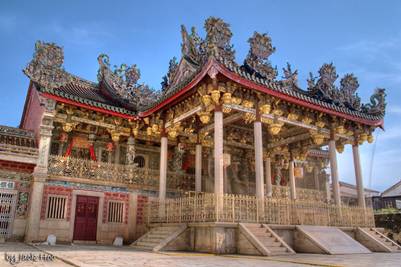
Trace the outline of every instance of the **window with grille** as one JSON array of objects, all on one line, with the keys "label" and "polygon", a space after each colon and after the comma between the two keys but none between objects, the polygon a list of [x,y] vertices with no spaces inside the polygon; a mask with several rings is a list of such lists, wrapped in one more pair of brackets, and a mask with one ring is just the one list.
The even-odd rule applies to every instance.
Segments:
[{"label": "window with grille", "polygon": [[49,219],[65,219],[66,215],[66,209],[67,197],[65,196],[49,196],[48,198],[47,211],[46,218]]},{"label": "window with grille", "polygon": [[108,204],[108,222],[113,223],[123,223],[124,203],[122,202],[114,201],[110,201]]}]

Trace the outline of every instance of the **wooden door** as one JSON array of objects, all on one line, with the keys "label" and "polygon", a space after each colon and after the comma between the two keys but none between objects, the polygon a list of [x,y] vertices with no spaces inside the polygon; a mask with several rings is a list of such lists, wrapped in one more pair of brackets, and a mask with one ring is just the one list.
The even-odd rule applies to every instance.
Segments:
[{"label": "wooden door", "polygon": [[76,240],[92,241],[96,241],[97,224],[98,208],[98,203],[99,201],[97,197],[85,196],[77,196],[75,216],[74,231],[73,239]]}]

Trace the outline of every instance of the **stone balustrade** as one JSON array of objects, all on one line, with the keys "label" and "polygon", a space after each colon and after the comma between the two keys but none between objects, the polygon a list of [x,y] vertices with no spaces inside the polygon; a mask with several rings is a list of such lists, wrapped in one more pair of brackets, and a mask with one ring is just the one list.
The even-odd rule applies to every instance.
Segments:
[{"label": "stone balustrade", "polygon": [[[244,195],[232,195],[228,194],[217,196],[212,193],[190,193],[183,197],[174,199],[168,199],[163,202],[156,200],[152,200],[147,203],[144,209],[148,224],[165,222],[170,223],[222,222],[238,222],[261,223],[287,225],[311,225],[334,226],[359,227],[374,227],[373,209],[369,208],[351,207],[344,205],[340,207],[335,205],[311,200],[298,200],[267,198],[259,199],[254,196]],[[217,208],[217,203],[223,203],[221,208]]]}]

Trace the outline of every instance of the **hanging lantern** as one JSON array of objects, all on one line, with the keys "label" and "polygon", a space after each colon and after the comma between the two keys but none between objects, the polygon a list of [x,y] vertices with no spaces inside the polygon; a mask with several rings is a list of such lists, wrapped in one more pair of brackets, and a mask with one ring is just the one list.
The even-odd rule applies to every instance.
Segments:
[{"label": "hanging lantern", "polygon": [[270,134],[275,135],[279,134],[279,133],[281,130],[283,124],[281,123],[273,123],[268,126],[269,132]]},{"label": "hanging lantern", "polygon": [[307,164],[306,166],[306,170],[309,174],[310,173],[313,171],[313,165],[309,164]]},{"label": "hanging lantern", "polygon": [[336,149],[338,153],[343,153],[344,149],[344,144],[340,143],[337,143],[336,145]]},{"label": "hanging lantern", "polygon": [[147,127],[147,135],[150,136],[152,135],[152,127]]},{"label": "hanging lantern", "polygon": [[201,111],[203,112],[199,112],[198,114],[200,121],[204,124],[205,124],[209,123],[210,119],[210,113],[206,111]]},{"label": "hanging lantern", "polygon": [[293,112],[290,112],[287,116],[288,119],[294,121],[296,121],[299,117],[299,115]]},{"label": "hanging lantern", "polygon": [[303,168],[301,167],[295,167],[294,170],[294,176],[295,178],[299,178],[300,179],[304,177]]},{"label": "hanging lantern", "polygon": [[133,132],[134,137],[137,137],[139,133],[139,129],[137,128],[133,128],[132,132]]},{"label": "hanging lantern", "polygon": [[219,104],[220,96],[220,91],[218,90],[212,90],[211,95],[211,97],[213,101],[215,104]]},{"label": "hanging lantern", "polygon": [[323,144],[323,143],[325,139],[324,135],[320,133],[313,133],[311,136],[313,141],[316,145],[320,145]]},{"label": "hanging lantern", "polygon": [[271,105],[269,104],[262,104],[264,105],[260,106],[260,112],[263,114],[269,114],[271,110]]},{"label": "hanging lantern", "polygon": [[372,134],[369,134],[367,138],[368,143],[370,143],[370,144],[374,142],[374,138]]},{"label": "hanging lantern", "polygon": [[206,94],[202,96],[202,102],[207,108],[211,103],[211,96]]},{"label": "hanging lantern", "polygon": [[178,132],[175,127],[173,127],[168,130],[168,134],[170,138],[174,139],[178,136]]},{"label": "hanging lantern", "polygon": [[242,103],[243,107],[251,109],[249,108],[253,108],[254,105],[252,101],[246,100],[242,101]]},{"label": "hanging lantern", "polygon": [[159,129],[159,125],[158,124],[154,124],[153,123],[152,128],[153,133],[158,133]]},{"label": "hanging lantern", "polygon": [[325,126],[325,122],[320,120],[316,122],[315,125],[320,128],[323,128]]},{"label": "hanging lantern", "polygon": [[67,142],[68,138],[68,134],[65,132],[61,132],[60,135],[59,140],[62,144],[63,143]]},{"label": "hanging lantern", "polygon": [[336,132],[339,134],[345,134],[346,132],[346,130],[343,125],[340,125],[336,127]]},{"label": "hanging lantern", "polygon": [[222,99],[224,104],[231,104],[232,102],[232,98],[231,93],[227,92],[225,94],[224,92]]},{"label": "hanging lantern", "polygon": [[114,148],[114,144],[112,142],[108,142],[106,145],[106,149],[108,152],[112,152]]},{"label": "hanging lantern", "polygon": [[365,133],[361,133],[359,137],[359,139],[362,143],[368,140],[368,135]]}]

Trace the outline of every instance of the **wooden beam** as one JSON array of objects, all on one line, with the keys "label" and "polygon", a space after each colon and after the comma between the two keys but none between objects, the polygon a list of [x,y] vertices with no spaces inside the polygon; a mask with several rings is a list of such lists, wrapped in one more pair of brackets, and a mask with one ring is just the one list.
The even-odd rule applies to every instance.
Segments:
[{"label": "wooden beam", "polygon": [[[300,127],[311,130],[316,130],[314,131],[320,130],[324,135],[329,137],[330,135],[330,130],[326,128],[320,128],[314,125],[309,125],[299,121],[288,120],[290,119],[281,116],[277,116],[270,114],[262,114],[262,118],[271,119],[276,119],[280,122]],[[256,114],[256,110],[251,108],[246,108],[242,106],[238,105],[230,104],[226,104],[223,106],[229,108],[242,112]],[[344,138],[348,140],[353,140],[353,137],[348,136],[343,134],[336,134],[334,135],[338,138],[339,137]]]},{"label": "wooden beam", "polygon": [[195,114],[200,111],[201,111],[202,107],[200,106],[198,106],[182,114],[177,117],[172,121],[166,122],[165,127],[167,128],[171,126],[171,125],[181,121]]}]

